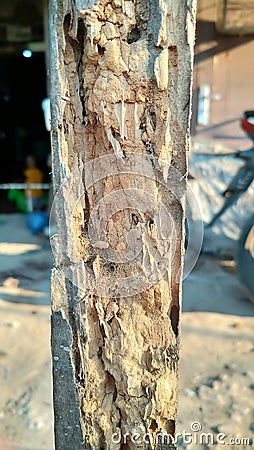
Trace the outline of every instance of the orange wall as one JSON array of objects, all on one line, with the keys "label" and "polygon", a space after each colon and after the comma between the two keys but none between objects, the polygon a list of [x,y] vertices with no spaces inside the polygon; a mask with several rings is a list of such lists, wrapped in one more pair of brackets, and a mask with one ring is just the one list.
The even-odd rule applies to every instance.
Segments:
[{"label": "orange wall", "polygon": [[[249,146],[249,141],[239,125],[239,119],[243,111],[249,109],[254,109],[254,36],[219,36],[215,29],[216,11],[215,1],[199,0],[198,5],[197,27],[195,53],[193,115],[193,134],[195,138],[204,140],[207,139],[220,140],[228,144],[245,148]],[[211,91],[209,122],[206,126],[196,124],[195,118],[198,113],[197,91],[203,84],[209,84]]]}]

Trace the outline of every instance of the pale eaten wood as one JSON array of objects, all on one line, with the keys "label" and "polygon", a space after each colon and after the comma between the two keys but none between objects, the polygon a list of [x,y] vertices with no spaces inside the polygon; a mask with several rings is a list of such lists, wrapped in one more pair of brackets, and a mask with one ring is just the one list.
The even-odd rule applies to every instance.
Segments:
[{"label": "pale eaten wood", "polygon": [[[55,187],[60,190],[57,199],[57,210],[59,238],[55,240],[55,266],[52,276],[52,347],[55,393],[55,444],[57,450],[70,450],[70,441],[75,425],[77,430],[75,449],[155,449],[174,448],[169,436],[174,436],[177,417],[177,393],[180,338],[181,276],[183,261],[183,247],[187,162],[189,147],[189,133],[195,16],[195,2],[130,0],[95,1],[51,0],[51,89],[53,166]],[[105,223],[105,230],[94,236],[88,224],[95,220],[100,228]],[[67,332],[66,345],[56,338],[55,326],[63,338]],[[71,397],[71,408],[66,412],[66,395]],[[163,219],[163,208],[167,211],[169,221]],[[61,437],[69,420],[66,430],[66,443]],[[160,272],[160,257],[166,270]],[[106,255],[116,255],[115,261]],[[66,381],[72,385],[66,391]]]}]

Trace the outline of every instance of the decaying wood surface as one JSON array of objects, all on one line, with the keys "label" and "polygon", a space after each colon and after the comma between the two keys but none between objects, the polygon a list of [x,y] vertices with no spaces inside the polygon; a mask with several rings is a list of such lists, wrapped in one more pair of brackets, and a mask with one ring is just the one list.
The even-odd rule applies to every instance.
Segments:
[{"label": "decaying wood surface", "polygon": [[53,238],[55,265],[52,274],[52,346],[55,422],[55,444],[57,450],[102,449],[158,449],[169,448],[168,434],[174,435],[176,422],[181,296],[181,277],[183,260],[184,208],[189,137],[190,99],[195,16],[195,7],[190,0],[101,0],[50,0],[50,60],[53,168],[58,226],[58,235]]}]

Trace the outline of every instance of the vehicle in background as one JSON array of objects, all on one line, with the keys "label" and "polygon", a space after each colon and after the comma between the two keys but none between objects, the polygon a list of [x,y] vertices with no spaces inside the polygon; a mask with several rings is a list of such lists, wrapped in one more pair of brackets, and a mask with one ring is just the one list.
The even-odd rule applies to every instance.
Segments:
[{"label": "vehicle in background", "polygon": [[[226,210],[236,202],[242,194],[246,192],[254,179],[254,111],[244,111],[240,124],[243,129],[251,140],[253,144],[251,148],[247,150],[236,152],[235,156],[242,159],[244,163],[222,194],[225,200],[220,209],[213,217],[211,221],[206,225],[206,229],[212,227],[218,219],[220,217],[224,214]],[[236,270],[240,281],[244,288],[250,300],[254,303],[254,212],[253,205],[249,205],[250,207],[249,216],[243,226],[237,243],[235,255]]]}]

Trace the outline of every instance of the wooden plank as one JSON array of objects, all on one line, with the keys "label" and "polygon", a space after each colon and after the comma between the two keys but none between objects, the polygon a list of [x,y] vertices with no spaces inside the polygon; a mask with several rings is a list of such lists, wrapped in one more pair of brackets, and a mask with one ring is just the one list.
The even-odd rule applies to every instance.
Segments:
[{"label": "wooden plank", "polygon": [[[195,2],[178,0],[136,1],[114,0],[110,1],[78,0],[51,0],[50,14],[52,139],[54,184],[58,190],[56,199],[57,219],[59,236],[55,241],[55,266],[52,276],[52,348],[54,373],[56,450],[81,449],[80,422],[87,450],[137,448],[137,434],[142,442],[142,448],[171,449],[169,434],[174,436],[177,411],[178,366],[180,338],[181,285],[183,261],[186,180],[189,136],[195,19]],[[77,428],[76,446],[64,441],[63,434],[69,421],[71,437],[76,420]],[[66,409],[70,395],[73,415]],[[70,351],[64,359],[62,346],[67,346]],[[67,417],[58,421],[63,410]],[[154,444],[146,443],[149,438],[154,440]]]}]

